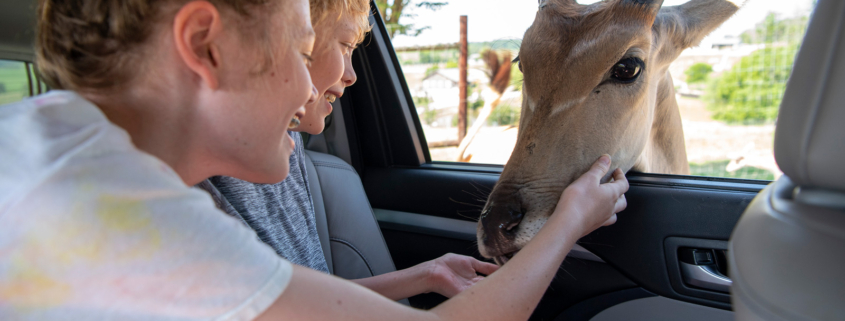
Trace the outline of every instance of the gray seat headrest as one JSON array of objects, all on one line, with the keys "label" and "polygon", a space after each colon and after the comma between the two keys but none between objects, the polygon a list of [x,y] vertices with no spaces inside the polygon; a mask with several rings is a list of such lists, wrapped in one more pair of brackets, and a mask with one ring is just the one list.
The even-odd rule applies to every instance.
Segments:
[{"label": "gray seat headrest", "polygon": [[835,190],[845,192],[845,107],[845,27],[845,1],[819,1],[813,15],[801,48],[796,58],[792,74],[787,85],[777,121],[774,150],[776,159],[780,168],[796,185]]},{"label": "gray seat headrest", "polygon": [[0,2],[0,57],[7,59],[15,59],[29,61],[33,60],[34,56],[33,46],[35,38],[36,12],[37,1],[33,0],[4,0]]}]

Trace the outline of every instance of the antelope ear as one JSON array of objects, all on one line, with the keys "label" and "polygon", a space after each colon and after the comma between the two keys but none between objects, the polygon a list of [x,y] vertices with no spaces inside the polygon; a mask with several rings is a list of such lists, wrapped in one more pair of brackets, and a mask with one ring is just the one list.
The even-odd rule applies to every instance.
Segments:
[{"label": "antelope ear", "polygon": [[631,8],[637,10],[642,14],[646,14],[642,17],[648,19],[650,24],[654,20],[658,13],[663,3],[663,0],[617,0],[614,6],[621,7],[627,9]]},{"label": "antelope ear", "polygon": [[659,60],[666,61],[673,61],[684,49],[698,45],[702,39],[736,13],[745,0],[692,0],[682,5],[663,7],[655,20],[653,29],[657,35],[660,48]]}]

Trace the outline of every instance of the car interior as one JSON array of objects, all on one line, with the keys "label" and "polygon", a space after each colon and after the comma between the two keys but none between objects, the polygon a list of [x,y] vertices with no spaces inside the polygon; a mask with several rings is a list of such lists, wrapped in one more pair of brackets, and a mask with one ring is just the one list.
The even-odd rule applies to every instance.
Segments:
[{"label": "car interior", "polygon": [[[628,208],[619,214],[617,223],[582,238],[563,263],[533,315],[531,320],[843,320],[845,314],[845,227],[845,169],[837,165],[845,155],[844,95],[845,75],[845,1],[819,0],[786,90],[776,127],[775,156],[785,175],[775,182],[756,180],[639,173],[629,172]],[[336,101],[323,135],[306,136],[307,166],[322,245],[331,273],[347,279],[366,277],[410,267],[451,252],[481,258],[476,247],[476,220],[490,190],[495,184],[504,166],[432,161],[423,130],[394,49],[378,10],[372,10],[372,31],[351,57],[359,80]],[[0,3],[0,60],[21,62],[26,65],[29,97],[47,91],[34,69],[35,0],[6,0]],[[402,301],[415,308],[428,309],[447,299],[437,294],[424,294]]]}]

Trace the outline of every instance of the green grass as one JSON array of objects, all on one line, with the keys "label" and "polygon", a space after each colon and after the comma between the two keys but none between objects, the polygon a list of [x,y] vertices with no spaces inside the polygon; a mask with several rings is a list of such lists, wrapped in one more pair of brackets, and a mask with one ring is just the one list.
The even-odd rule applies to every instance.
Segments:
[{"label": "green grass", "polygon": [[29,94],[29,86],[25,64],[16,62],[3,61],[0,65],[0,104],[4,104],[18,101],[28,96]]},{"label": "green grass", "polygon": [[747,166],[733,172],[726,171],[726,166],[731,161],[727,160],[721,161],[714,161],[702,163],[690,163],[690,169],[691,175],[696,176],[722,177],[729,178],[753,179],[764,180],[774,180],[774,174],[767,170],[759,168]]}]

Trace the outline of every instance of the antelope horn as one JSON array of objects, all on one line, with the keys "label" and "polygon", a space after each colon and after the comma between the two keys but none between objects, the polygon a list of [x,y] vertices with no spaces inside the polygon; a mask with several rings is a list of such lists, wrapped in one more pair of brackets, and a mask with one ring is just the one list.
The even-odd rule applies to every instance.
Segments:
[{"label": "antelope horn", "polygon": [[663,5],[663,0],[617,0],[616,2],[617,4],[628,5],[633,5],[644,6],[652,8],[661,8],[659,7]]}]

